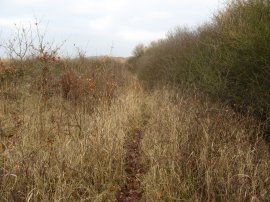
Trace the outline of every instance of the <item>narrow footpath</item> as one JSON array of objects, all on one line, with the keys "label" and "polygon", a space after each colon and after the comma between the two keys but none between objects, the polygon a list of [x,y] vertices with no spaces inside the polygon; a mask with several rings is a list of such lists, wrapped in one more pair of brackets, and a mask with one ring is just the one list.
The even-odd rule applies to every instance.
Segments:
[{"label": "narrow footpath", "polygon": [[125,162],[125,170],[127,175],[126,178],[125,183],[121,188],[116,194],[116,198],[118,202],[138,202],[142,198],[143,190],[142,186],[141,185],[142,178],[145,172],[144,170],[144,166],[142,162],[142,157],[140,145],[141,145],[141,141],[143,137],[143,133],[140,129],[136,129],[135,131],[131,133],[129,137],[127,138],[125,146],[126,151]]}]

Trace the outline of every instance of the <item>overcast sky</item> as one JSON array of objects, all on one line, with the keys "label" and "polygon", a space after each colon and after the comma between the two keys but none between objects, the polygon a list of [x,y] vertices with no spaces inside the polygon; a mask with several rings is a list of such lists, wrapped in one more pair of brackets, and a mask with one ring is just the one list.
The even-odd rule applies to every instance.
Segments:
[{"label": "overcast sky", "polygon": [[62,50],[64,54],[74,54],[74,44],[87,52],[87,55],[100,55],[109,54],[113,44],[112,55],[117,56],[129,56],[135,45],[141,43],[147,44],[152,41],[166,36],[166,33],[177,26],[185,26],[194,27],[210,20],[212,16],[223,4],[221,0],[0,0],[0,34],[1,40],[7,39],[10,30],[14,27],[14,23],[22,23],[27,24],[37,18],[42,22],[43,26],[48,24],[47,31],[47,40],[55,40],[58,44],[67,39],[65,46]]}]

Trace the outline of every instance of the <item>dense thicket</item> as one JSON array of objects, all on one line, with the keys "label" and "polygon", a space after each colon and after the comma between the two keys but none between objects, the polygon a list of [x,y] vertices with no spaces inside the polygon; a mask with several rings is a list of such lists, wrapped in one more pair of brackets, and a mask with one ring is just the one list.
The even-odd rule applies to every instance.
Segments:
[{"label": "dense thicket", "polygon": [[187,87],[194,87],[209,94],[214,98],[220,99],[242,110],[251,111],[257,114],[262,118],[269,119],[270,109],[270,20],[270,0],[235,0],[229,2],[225,8],[214,16],[212,21],[194,30],[179,28],[169,33],[165,39],[153,43],[148,47],[144,48],[141,52],[129,60],[136,69],[141,79],[149,86],[153,86],[166,83]]}]

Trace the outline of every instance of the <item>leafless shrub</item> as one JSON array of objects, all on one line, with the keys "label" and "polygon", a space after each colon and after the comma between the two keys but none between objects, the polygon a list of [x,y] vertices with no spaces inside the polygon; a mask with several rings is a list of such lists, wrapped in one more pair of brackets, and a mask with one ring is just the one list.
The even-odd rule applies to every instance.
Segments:
[{"label": "leafless shrub", "polygon": [[34,23],[24,24],[20,23],[20,24],[14,23],[14,31],[12,31],[11,38],[4,40],[1,45],[10,60],[14,60],[18,59],[21,61],[27,58],[43,57],[44,55],[57,56],[60,49],[65,44],[65,40],[60,44],[56,44],[52,41],[50,42],[46,40],[47,26],[44,30],[40,27],[41,21],[36,20]]}]

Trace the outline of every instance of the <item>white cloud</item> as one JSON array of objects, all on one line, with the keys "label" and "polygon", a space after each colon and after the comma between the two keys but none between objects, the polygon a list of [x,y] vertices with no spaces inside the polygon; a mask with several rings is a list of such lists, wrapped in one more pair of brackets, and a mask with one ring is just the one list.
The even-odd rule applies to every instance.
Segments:
[{"label": "white cloud", "polygon": [[98,19],[90,20],[88,24],[91,29],[98,31],[103,31],[107,30],[112,27],[113,23],[113,18],[110,16],[107,17],[99,18]]},{"label": "white cloud", "polygon": [[115,1],[109,0],[92,1],[86,0],[79,0],[74,2],[76,3],[70,6],[70,11],[73,12],[81,14],[90,14],[88,15],[99,13],[115,12],[124,9],[125,6],[127,2],[123,0],[113,0]]},{"label": "white cloud", "polygon": [[146,17],[151,19],[160,20],[168,19],[172,17],[172,16],[169,12],[163,11],[152,11],[154,12],[150,12],[146,14]]},{"label": "white cloud", "polygon": [[17,26],[28,26],[35,21],[29,17],[23,17],[21,18],[0,18],[0,26],[10,28],[14,28],[16,23]]},{"label": "white cloud", "polygon": [[165,34],[161,32],[155,32],[140,30],[136,30],[132,31],[123,31],[118,33],[119,36],[126,40],[131,41],[144,41],[153,40],[161,38],[165,36]]},{"label": "white cloud", "polygon": [[5,18],[0,18],[0,26],[7,27],[15,26],[14,25],[16,21],[17,23],[17,20],[15,21],[11,19]]},{"label": "white cloud", "polygon": [[129,19],[131,24],[135,25],[136,24],[140,24],[142,25],[148,23],[152,24],[152,25],[157,23],[157,22],[161,23],[172,18],[172,16],[169,12],[163,11],[150,11],[142,13],[140,14],[142,15],[137,15],[133,16]]},{"label": "white cloud", "polygon": [[75,0],[1,0],[0,13],[0,32],[6,33],[14,28],[14,23],[28,26],[36,17],[41,20],[40,28],[45,31],[47,23],[49,21],[47,33],[53,40],[56,36],[56,43],[60,42],[65,39],[72,44],[85,44],[86,41],[91,41],[87,52],[92,53],[98,49],[100,54],[107,53],[110,48],[112,41],[118,41],[119,54],[128,55],[135,45],[141,42],[146,43],[164,37],[167,32],[177,26],[187,25],[188,26],[195,26],[210,19],[211,13],[217,9],[224,0]]},{"label": "white cloud", "polygon": [[[29,6],[37,4],[44,3],[46,2],[46,0],[10,0],[10,4],[11,3],[15,5],[21,5],[26,6],[31,5]],[[51,1],[49,0],[47,0],[47,1],[48,4],[48,1]]]}]

